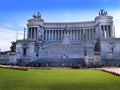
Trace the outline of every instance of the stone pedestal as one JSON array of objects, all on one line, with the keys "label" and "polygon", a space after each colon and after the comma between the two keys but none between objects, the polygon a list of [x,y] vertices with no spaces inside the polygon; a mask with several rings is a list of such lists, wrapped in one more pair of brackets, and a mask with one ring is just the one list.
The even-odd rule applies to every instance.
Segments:
[{"label": "stone pedestal", "polygon": [[93,64],[96,65],[101,65],[101,59],[100,52],[95,52],[94,55],[94,59]]},{"label": "stone pedestal", "polygon": [[16,52],[10,52],[9,55],[9,62],[10,64],[14,64],[14,66],[17,62],[16,56]]}]

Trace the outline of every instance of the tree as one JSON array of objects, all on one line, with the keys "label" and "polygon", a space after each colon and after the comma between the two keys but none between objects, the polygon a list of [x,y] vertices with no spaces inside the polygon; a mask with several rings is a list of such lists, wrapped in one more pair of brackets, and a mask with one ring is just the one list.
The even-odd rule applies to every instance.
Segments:
[{"label": "tree", "polygon": [[16,42],[15,43],[14,41],[10,43],[12,44],[10,48],[11,50],[11,52],[15,52],[16,50]]}]

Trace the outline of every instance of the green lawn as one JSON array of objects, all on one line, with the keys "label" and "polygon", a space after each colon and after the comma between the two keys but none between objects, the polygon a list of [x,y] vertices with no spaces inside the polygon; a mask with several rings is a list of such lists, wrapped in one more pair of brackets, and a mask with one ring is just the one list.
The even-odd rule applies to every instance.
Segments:
[{"label": "green lawn", "polygon": [[24,71],[8,69],[1,69],[0,67],[0,90],[120,90],[120,77],[112,75],[111,74],[96,70],[34,70],[30,69],[29,71]]}]

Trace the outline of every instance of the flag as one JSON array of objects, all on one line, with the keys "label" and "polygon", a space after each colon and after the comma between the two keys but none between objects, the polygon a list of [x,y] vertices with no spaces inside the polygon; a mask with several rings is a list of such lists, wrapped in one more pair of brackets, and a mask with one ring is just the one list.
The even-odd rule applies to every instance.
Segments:
[{"label": "flag", "polygon": [[40,32],[40,38],[42,38],[42,34]]},{"label": "flag", "polygon": [[39,37],[41,41],[42,39],[42,34],[43,33],[39,32]]},{"label": "flag", "polygon": [[86,34],[86,30],[84,28],[82,31],[83,36],[84,35]]}]

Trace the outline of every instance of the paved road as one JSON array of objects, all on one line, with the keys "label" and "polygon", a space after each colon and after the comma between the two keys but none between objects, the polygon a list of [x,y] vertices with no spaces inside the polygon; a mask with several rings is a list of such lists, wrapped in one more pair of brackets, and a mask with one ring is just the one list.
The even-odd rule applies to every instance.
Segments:
[{"label": "paved road", "polygon": [[105,70],[113,72],[120,74],[120,68],[102,68],[100,69]]}]

